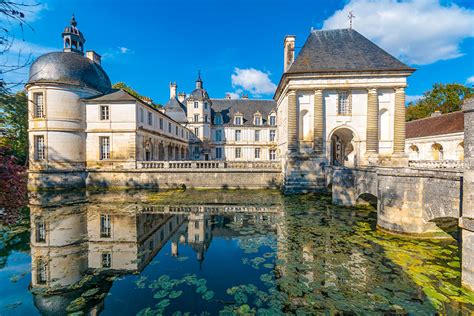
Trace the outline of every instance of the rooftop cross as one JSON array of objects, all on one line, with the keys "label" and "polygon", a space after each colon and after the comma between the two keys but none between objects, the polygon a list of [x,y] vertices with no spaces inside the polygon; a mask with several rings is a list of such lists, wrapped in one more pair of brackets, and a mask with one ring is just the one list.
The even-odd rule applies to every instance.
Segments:
[{"label": "rooftop cross", "polygon": [[350,22],[350,29],[352,29],[353,20],[356,16],[353,14],[353,11],[350,11],[348,15],[348,18]]}]

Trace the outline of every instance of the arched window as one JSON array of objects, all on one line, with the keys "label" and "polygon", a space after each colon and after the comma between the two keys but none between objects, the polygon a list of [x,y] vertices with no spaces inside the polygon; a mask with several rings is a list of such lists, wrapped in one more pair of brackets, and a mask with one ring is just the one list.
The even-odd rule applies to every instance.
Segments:
[{"label": "arched window", "polygon": [[416,145],[412,144],[409,148],[409,159],[412,160],[417,160],[419,157],[419,149]]},{"label": "arched window", "polygon": [[432,159],[435,160],[443,160],[443,148],[441,144],[436,143],[431,146],[432,154]]},{"label": "arched window", "polygon": [[69,48],[70,46],[70,39],[68,38],[66,38],[65,43],[66,48]]},{"label": "arched window", "polygon": [[458,144],[456,151],[457,156],[458,160],[463,161],[464,159],[464,142],[462,142]]}]

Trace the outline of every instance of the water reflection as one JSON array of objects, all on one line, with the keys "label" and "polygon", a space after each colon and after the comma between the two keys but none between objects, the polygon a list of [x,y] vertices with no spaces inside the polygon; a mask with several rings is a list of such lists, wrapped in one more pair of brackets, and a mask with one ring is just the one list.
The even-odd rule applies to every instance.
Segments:
[{"label": "water reflection", "polygon": [[153,193],[138,191],[134,192],[70,192],[58,194],[35,193],[30,198],[31,279],[29,290],[3,281],[6,271],[15,266],[16,254],[6,253],[5,268],[0,268],[0,282],[18,298],[32,294],[34,306],[29,307],[27,298],[17,302],[0,298],[0,314],[30,314],[59,315],[76,312],[94,315],[121,314],[153,315],[163,313],[180,315],[187,312],[194,314],[207,313],[276,315],[287,313],[313,314],[324,313],[397,313],[430,314],[473,313],[474,294],[460,289],[458,249],[455,242],[417,241],[389,236],[375,230],[375,213],[366,209],[347,209],[330,205],[330,197],[310,195],[284,197],[273,191],[196,191]]}]

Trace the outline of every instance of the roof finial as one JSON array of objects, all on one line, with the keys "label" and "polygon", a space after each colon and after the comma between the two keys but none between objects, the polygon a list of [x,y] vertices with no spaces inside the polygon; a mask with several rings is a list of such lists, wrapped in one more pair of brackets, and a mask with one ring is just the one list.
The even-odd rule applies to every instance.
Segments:
[{"label": "roof finial", "polygon": [[350,29],[352,29],[353,20],[356,16],[353,14],[353,11],[350,11],[348,15],[348,18],[350,22]]},{"label": "roof finial", "polygon": [[77,22],[76,22],[74,14],[73,14],[71,19],[70,24],[75,27],[77,26]]},{"label": "roof finial", "polygon": [[202,81],[201,76],[201,72],[202,71],[198,70],[198,79],[196,80],[201,81]]}]

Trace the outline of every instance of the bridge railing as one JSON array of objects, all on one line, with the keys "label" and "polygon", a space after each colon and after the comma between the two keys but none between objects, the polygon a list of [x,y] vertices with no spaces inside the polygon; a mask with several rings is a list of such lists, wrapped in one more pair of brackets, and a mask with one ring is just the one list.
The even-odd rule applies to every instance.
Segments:
[{"label": "bridge railing", "polygon": [[281,168],[281,163],[278,161],[137,161],[137,169],[209,169],[274,169],[276,170]]},{"label": "bridge railing", "polygon": [[459,160],[440,160],[436,161],[430,160],[410,160],[409,163],[409,167],[417,168],[432,169],[463,169],[464,165],[464,162]]}]

